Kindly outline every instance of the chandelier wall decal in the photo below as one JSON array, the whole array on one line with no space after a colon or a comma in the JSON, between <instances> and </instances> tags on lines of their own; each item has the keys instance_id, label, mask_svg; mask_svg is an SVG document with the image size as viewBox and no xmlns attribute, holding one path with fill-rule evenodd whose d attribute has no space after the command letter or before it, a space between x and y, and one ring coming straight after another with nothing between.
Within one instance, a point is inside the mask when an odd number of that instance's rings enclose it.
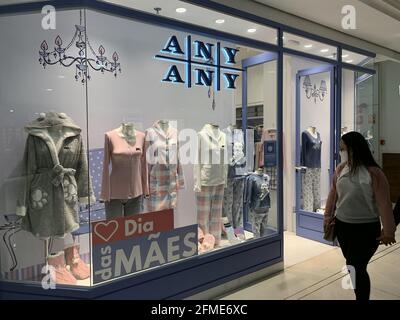
<instances>
[{"instance_id":1,"label":"chandelier wall decal","mask_svg":"<svg viewBox=\"0 0 400 320\"><path fill-rule=\"evenodd\" d=\"M87 35L86 28L82 22L82 11L80 11L80 24L75 26L75 33L72 39L67 46L63 47L63 41L59 34L55 39L55 46L53 51L49 51L49 47L45 39L40 45L39 58L39 62L45 69L47 65L54 65L59 64L65 67L70 67L75 64L75 76L76 82L80 80L82 84L91 79L89 72L90 68L96 71L113 73L116 78L118 72L121 73L121 66L118 61L119 57L116 51L112 54L111 60L105 55L106 49L101 45L99 46L97 54L91 44ZM69 53L69 49L73 46L74 42L78 52L77 56L71 55ZM89 57L89 52L93 56Z\"/></svg>"},{"instance_id":2,"label":"chandelier wall decal","mask_svg":"<svg viewBox=\"0 0 400 320\"><path fill-rule=\"evenodd\" d=\"M325 80L321 80L320 87L318 88L317 89L316 84L312 85L310 77L307 75L304 80L303 83L303 88L305 92L307 99L312 99L313 97L315 104L317 101L317 97L321 101L323 101L326 96L328 92L327 86Z\"/></svg>"}]
</instances>

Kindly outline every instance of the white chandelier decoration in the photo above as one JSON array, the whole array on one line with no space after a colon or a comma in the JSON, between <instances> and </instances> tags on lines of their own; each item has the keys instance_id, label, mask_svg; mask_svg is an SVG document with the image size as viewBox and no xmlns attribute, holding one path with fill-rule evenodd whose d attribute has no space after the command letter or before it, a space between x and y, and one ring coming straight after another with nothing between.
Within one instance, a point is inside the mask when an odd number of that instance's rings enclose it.
<instances>
[{"instance_id":1,"label":"white chandelier decoration","mask_svg":"<svg viewBox=\"0 0 400 320\"><path fill-rule=\"evenodd\" d=\"M49 51L49 47L45 39L41 44L39 54L40 55L39 62L45 69L47 65L54 65L59 64L65 67L69 67L75 65L76 69L75 76L76 81L80 80L82 84L91 79L88 66L92 69L96 71L113 73L116 78L117 76L117 72L121 73L121 67L118 54L114 51L110 60L105 55L105 49L101 44L98 49L98 53L95 52L89 40L85 27L82 22L82 11L80 11L80 24L75 26L76 30L74 36L67 46L63 47L63 42L59 34L55 40L55 46L53 51ZM74 43L78 51L78 55L75 56L68 54L69 50ZM92 57L87 56L91 53ZM89 52L87 49L88 46Z\"/></svg>"},{"instance_id":2,"label":"white chandelier decoration","mask_svg":"<svg viewBox=\"0 0 400 320\"><path fill-rule=\"evenodd\" d=\"M316 84L312 85L310 77L307 75L304 80L303 83L303 88L305 92L307 99L311 99L312 98L314 99L314 103L316 103L318 97L320 101L323 101L326 96L328 92L327 86L325 80L321 80L320 87L318 88L317 89Z\"/></svg>"}]
</instances>

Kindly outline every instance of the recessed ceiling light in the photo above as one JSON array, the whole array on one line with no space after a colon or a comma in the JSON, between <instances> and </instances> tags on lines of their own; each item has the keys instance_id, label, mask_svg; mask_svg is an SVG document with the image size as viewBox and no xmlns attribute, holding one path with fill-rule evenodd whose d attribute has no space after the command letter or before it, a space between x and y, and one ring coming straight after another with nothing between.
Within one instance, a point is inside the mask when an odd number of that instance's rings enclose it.
<instances>
[{"instance_id":1,"label":"recessed ceiling light","mask_svg":"<svg viewBox=\"0 0 400 320\"><path fill-rule=\"evenodd\" d=\"M347 54L345 54L341 56L343 57L341 58L346 58L350 55Z\"/></svg>"},{"instance_id":2,"label":"recessed ceiling light","mask_svg":"<svg viewBox=\"0 0 400 320\"><path fill-rule=\"evenodd\" d=\"M180 8L177 8L176 11L178 13L185 13L187 11L186 8L182 8L184 7Z\"/></svg>"},{"instance_id":3,"label":"recessed ceiling light","mask_svg":"<svg viewBox=\"0 0 400 320\"><path fill-rule=\"evenodd\" d=\"M14 113L16 111L13 109L8 110L11 112L9 113Z\"/></svg>"},{"instance_id":4,"label":"recessed ceiling light","mask_svg":"<svg viewBox=\"0 0 400 320\"><path fill-rule=\"evenodd\" d=\"M59 80L60 79L64 79L66 77L63 75L58 75Z\"/></svg>"},{"instance_id":5,"label":"recessed ceiling light","mask_svg":"<svg viewBox=\"0 0 400 320\"><path fill-rule=\"evenodd\" d=\"M218 24L222 24L226 21L223 19L217 19L215 22Z\"/></svg>"},{"instance_id":6,"label":"recessed ceiling light","mask_svg":"<svg viewBox=\"0 0 400 320\"><path fill-rule=\"evenodd\" d=\"M246 31L249 33L255 33L256 31L256 29L255 28L251 28Z\"/></svg>"},{"instance_id":7,"label":"recessed ceiling light","mask_svg":"<svg viewBox=\"0 0 400 320\"><path fill-rule=\"evenodd\" d=\"M306 48L311 48L314 46L312 44L308 44L303 46Z\"/></svg>"},{"instance_id":8,"label":"recessed ceiling light","mask_svg":"<svg viewBox=\"0 0 400 320\"><path fill-rule=\"evenodd\" d=\"M329 51L329 49L321 49L320 52L325 53Z\"/></svg>"},{"instance_id":9,"label":"recessed ceiling light","mask_svg":"<svg viewBox=\"0 0 400 320\"><path fill-rule=\"evenodd\" d=\"M352 63L354 61L352 60L346 60L346 63Z\"/></svg>"},{"instance_id":10,"label":"recessed ceiling light","mask_svg":"<svg viewBox=\"0 0 400 320\"><path fill-rule=\"evenodd\" d=\"M47 87L46 91L50 92L54 90L52 88L48 88Z\"/></svg>"}]
</instances>

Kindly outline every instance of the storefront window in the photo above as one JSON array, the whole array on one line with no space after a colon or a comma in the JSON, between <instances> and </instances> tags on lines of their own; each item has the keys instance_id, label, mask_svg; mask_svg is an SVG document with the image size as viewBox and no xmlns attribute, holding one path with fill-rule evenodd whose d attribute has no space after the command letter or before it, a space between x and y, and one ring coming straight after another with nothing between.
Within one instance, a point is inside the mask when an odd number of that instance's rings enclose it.
<instances>
[{"instance_id":1,"label":"storefront window","mask_svg":"<svg viewBox=\"0 0 400 320\"><path fill-rule=\"evenodd\" d=\"M9 45L0 49L2 55L14 58L1 66L6 72L0 75L3 151L1 158L2 170L0 195L2 200L1 225L7 236L1 246L1 277L6 280L33 281L49 286L58 284L88 286L163 266L170 263L227 248L262 237L278 235L277 174L277 72L276 55L237 44L83 9L57 12L57 30L42 30L40 13L0 18L1 30L0 41ZM245 60L260 57L269 57L258 65L245 66ZM251 121L251 109L259 105L258 121ZM248 117L237 116L246 109ZM247 92L247 99L243 107L243 96Z\"/></svg>"},{"instance_id":2,"label":"storefront window","mask_svg":"<svg viewBox=\"0 0 400 320\"><path fill-rule=\"evenodd\" d=\"M377 123L377 103L375 102L374 87L376 76L371 74L364 73L343 69L342 92L342 113L341 111L342 125L341 134L351 131L356 131L361 133L367 140L373 154L376 158L378 155L378 135L376 123Z\"/></svg>"}]
</instances>

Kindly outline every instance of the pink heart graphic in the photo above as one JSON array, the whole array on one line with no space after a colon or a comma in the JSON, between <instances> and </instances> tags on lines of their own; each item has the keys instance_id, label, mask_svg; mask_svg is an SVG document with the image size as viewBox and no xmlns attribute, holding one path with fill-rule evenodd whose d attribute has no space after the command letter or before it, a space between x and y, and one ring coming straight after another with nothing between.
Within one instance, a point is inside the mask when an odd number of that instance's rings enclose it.
<instances>
[{"instance_id":1,"label":"pink heart graphic","mask_svg":"<svg viewBox=\"0 0 400 320\"><path fill-rule=\"evenodd\" d=\"M105 222L101 222L97 223L94 229L95 234L100 238L106 242L108 242L117 231L118 229L118 222L114 220L110 220L112 221Z\"/></svg>"}]
</instances>

